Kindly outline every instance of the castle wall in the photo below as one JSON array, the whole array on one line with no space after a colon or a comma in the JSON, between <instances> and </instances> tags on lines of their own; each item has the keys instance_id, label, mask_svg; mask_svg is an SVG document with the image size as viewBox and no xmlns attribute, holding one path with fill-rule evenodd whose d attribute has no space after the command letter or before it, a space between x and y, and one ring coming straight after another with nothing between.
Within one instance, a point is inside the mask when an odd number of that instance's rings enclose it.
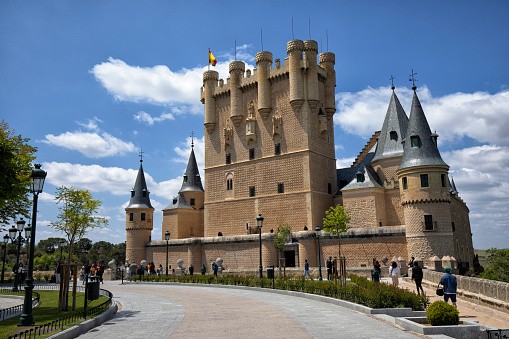
<instances>
[{"instance_id":1,"label":"castle wall","mask_svg":"<svg viewBox=\"0 0 509 339\"><path fill-rule=\"evenodd\" d=\"M400 192L398 188L394 189L387 189L385 192L386 219L386 223L384 223L384 226L397 226L405 224L404 217L404 210L401 204L400 196Z\"/></svg>"},{"instance_id":2,"label":"castle wall","mask_svg":"<svg viewBox=\"0 0 509 339\"><path fill-rule=\"evenodd\" d=\"M379 227L379 221L382 220L382 225L386 224L385 219L386 221L385 212L385 197L383 189L373 188L371 189L353 190L343 191L343 205L346 210L350 212L350 221L349 226L353 228L368 228Z\"/></svg>"},{"instance_id":3,"label":"castle wall","mask_svg":"<svg viewBox=\"0 0 509 339\"><path fill-rule=\"evenodd\" d=\"M453 231L454 237L454 243L457 262L468 262L471 267L473 264L473 259L474 255L469 217L468 215L469 211L464 202L459 197L453 197L451 200L451 219L455 226L455 230Z\"/></svg>"},{"instance_id":4,"label":"castle wall","mask_svg":"<svg viewBox=\"0 0 509 339\"><path fill-rule=\"evenodd\" d=\"M126 258L131 262L135 262L138 264L144 259L145 247L146 242L150 241L151 233L153 227L152 224L153 213L154 209L148 208L126 208ZM145 220L141 221L141 214L145 212ZM130 214L134 215L131 221Z\"/></svg>"}]
</instances>

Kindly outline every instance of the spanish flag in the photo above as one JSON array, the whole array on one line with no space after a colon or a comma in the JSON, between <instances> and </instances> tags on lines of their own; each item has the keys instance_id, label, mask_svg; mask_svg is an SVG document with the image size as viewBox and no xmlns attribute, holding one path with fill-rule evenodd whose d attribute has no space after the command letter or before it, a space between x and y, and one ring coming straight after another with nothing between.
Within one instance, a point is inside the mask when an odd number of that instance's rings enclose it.
<instances>
[{"instance_id":1,"label":"spanish flag","mask_svg":"<svg viewBox=\"0 0 509 339\"><path fill-rule=\"evenodd\" d=\"M216 58L213 55L210 50L209 48L209 63L213 65L211 66L216 66L217 62Z\"/></svg>"}]
</instances>

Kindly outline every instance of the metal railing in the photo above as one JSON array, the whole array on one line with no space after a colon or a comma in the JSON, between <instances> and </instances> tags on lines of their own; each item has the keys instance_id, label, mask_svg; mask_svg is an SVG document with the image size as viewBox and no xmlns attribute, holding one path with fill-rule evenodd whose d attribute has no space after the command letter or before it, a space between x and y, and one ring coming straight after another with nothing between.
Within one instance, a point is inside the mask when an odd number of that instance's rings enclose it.
<instances>
[{"instance_id":1,"label":"metal railing","mask_svg":"<svg viewBox=\"0 0 509 339\"><path fill-rule=\"evenodd\" d=\"M112 302L113 294L109 291L100 288L99 294L109 299L97 306L65 316L59 319L36 326L11 336L7 337L7 339L21 338L26 339L35 338L81 321L83 320L104 312L111 306ZM55 285L35 285L34 288L49 290L55 290L59 289L59 286ZM84 286L77 286L78 290L84 291ZM38 297L37 301L39 301L40 297L38 293L34 292Z\"/></svg>"},{"instance_id":2,"label":"metal railing","mask_svg":"<svg viewBox=\"0 0 509 339\"><path fill-rule=\"evenodd\" d=\"M6 319L6 317L11 318L7 316L16 314L20 312L22 312L24 304L20 304L3 309L0 309L0 321L2 321ZM35 297L32 298L32 307L33 307L37 306L40 300L40 294L34 291ZM8 290L3 288L1 290L3 293L8 292L13 295L20 295L20 296L24 295L24 291L12 292L9 288Z\"/></svg>"},{"instance_id":3,"label":"metal railing","mask_svg":"<svg viewBox=\"0 0 509 339\"><path fill-rule=\"evenodd\" d=\"M497 329L495 330L486 330L486 331L488 335L488 339L509 339L509 329Z\"/></svg>"}]
</instances>

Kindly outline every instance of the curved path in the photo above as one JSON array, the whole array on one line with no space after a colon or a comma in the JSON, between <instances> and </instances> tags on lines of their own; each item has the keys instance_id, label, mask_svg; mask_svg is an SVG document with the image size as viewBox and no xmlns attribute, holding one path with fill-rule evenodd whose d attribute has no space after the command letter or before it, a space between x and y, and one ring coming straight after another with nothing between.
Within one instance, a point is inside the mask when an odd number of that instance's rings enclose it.
<instances>
[{"instance_id":1,"label":"curved path","mask_svg":"<svg viewBox=\"0 0 509 339\"><path fill-rule=\"evenodd\" d=\"M113 292L115 298L121 305L122 310L111 320L78 338L206 338L329 338L333 337L358 338L417 338L411 334L360 313L339 306L298 297L247 289L226 288L211 286L137 284L121 285L117 282L107 282L104 287Z\"/></svg>"}]
</instances>

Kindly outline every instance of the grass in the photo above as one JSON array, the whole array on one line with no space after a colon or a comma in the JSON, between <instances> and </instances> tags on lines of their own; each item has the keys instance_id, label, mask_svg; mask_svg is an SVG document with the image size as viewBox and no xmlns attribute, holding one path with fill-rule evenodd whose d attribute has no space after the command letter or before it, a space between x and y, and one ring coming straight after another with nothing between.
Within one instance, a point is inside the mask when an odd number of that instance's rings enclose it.
<instances>
[{"instance_id":1,"label":"grass","mask_svg":"<svg viewBox=\"0 0 509 339\"><path fill-rule=\"evenodd\" d=\"M83 310L84 302L84 293L78 291L76 298L76 310L71 312L72 298L72 291L69 295L69 311L63 312L58 312L58 299L59 291L36 290L40 295L40 305L33 309L33 317L35 322L35 326L41 325L58 319ZM0 322L0 338L6 338L11 335L24 331L31 327L18 327L19 320L20 316L17 316ZM108 300L109 299L100 295L99 299L93 301L88 304L87 309L98 305ZM10 293L1 293L5 295ZM20 304L23 302L20 299ZM43 338L48 335L40 337Z\"/></svg>"}]
</instances>

